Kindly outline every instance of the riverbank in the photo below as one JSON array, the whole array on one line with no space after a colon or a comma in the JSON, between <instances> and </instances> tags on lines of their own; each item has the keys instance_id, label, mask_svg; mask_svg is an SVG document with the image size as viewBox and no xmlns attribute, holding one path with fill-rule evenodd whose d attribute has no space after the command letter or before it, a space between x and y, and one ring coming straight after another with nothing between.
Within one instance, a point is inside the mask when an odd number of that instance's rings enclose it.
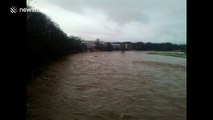
<instances>
[{"instance_id":1,"label":"riverbank","mask_svg":"<svg viewBox=\"0 0 213 120\"><path fill-rule=\"evenodd\" d=\"M150 54L157 55L170 56L175 57L186 58L186 53L182 52L166 51L154 51L147 53Z\"/></svg>"}]
</instances>

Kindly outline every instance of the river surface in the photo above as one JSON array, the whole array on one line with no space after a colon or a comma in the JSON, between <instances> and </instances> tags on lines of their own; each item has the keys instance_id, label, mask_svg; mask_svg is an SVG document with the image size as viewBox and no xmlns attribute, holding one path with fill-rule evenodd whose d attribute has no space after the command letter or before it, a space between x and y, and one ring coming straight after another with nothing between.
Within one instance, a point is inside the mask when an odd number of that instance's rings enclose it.
<instances>
[{"instance_id":1,"label":"river surface","mask_svg":"<svg viewBox=\"0 0 213 120\"><path fill-rule=\"evenodd\" d=\"M27 87L27 120L186 120L186 59L184 58L146 54L146 52L138 51L126 51L125 53L117 52L94 52L82 53L69 56L59 61L51 63L42 75L33 80Z\"/></svg>"}]
</instances>

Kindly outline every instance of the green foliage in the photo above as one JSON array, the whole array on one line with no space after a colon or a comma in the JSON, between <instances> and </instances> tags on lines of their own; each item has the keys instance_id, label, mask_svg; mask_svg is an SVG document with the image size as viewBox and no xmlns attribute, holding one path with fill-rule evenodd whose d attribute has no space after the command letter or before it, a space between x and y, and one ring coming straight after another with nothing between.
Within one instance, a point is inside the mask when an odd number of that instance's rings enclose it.
<instances>
[{"instance_id":1,"label":"green foliage","mask_svg":"<svg viewBox=\"0 0 213 120\"><path fill-rule=\"evenodd\" d=\"M173 51L175 52L169 51L156 51L152 52L147 53L149 54L157 55L170 56L183 58L186 58L186 53L182 52L177 52Z\"/></svg>"}]
</instances>

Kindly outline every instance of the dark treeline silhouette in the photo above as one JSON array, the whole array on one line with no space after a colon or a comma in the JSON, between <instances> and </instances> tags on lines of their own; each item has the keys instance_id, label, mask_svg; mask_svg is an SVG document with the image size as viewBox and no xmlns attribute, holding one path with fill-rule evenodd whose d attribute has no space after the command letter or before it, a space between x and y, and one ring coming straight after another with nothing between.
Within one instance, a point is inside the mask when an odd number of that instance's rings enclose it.
<instances>
[{"instance_id":1,"label":"dark treeline silhouette","mask_svg":"<svg viewBox=\"0 0 213 120\"><path fill-rule=\"evenodd\" d=\"M50 61L55 60L69 54L75 53L81 51L81 39L73 36L69 37L62 31L56 23L55 23L48 17L44 14L40 12L28 12L27 15L27 43L29 63L29 75L30 77L35 76L39 73L41 72L42 67L43 67Z\"/></svg>"},{"instance_id":2,"label":"dark treeline silhouette","mask_svg":"<svg viewBox=\"0 0 213 120\"><path fill-rule=\"evenodd\" d=\"M145 50L162 51L179 51L186 52L186 45L184 44L179 44L181 45L176 44L168 43L170 42L164 43L152 43L148 42L148 43L139 42L135 43L129 42L117 42L111 43L107 42L103 44L100 44L102 43L97 41L95 42L96 44L96 49L106 51L121 50L121 51L128 50Z\"/></svg>"},{"instance_id":3,"label":"dark treeline silhouette","mask_svg":"<svg viewBox=\"0 0 213 120\"><path fill-rule=\"evenodd\" d=\"M134 43L132 44L134 49L137 50L149 50L164 51L172 51L176 50L185 52L186 48L186 45L182 44L182 45L173 44L168 42L166 43L153 43L147 42L149 43L137 42L139 43Z\"/></svg>"}]
</instances>

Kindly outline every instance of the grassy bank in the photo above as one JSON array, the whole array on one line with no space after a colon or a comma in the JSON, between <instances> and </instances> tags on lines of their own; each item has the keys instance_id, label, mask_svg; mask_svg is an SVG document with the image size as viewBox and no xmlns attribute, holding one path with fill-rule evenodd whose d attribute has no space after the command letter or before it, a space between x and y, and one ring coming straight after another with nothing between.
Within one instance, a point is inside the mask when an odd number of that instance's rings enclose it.
<instances>
[{"instance_id":1,"label":"grassy bank","mask_svg":"<svg viewBox=\"0 0 213 120\"><path fill-rule=\"evenodd\" d=\"M147 53L148 54L158 55L169 56L178 57L182 58L186 58L186 53L182 52L178 52L168 51L155 51Z\"/></svg>"}]
</instances>

